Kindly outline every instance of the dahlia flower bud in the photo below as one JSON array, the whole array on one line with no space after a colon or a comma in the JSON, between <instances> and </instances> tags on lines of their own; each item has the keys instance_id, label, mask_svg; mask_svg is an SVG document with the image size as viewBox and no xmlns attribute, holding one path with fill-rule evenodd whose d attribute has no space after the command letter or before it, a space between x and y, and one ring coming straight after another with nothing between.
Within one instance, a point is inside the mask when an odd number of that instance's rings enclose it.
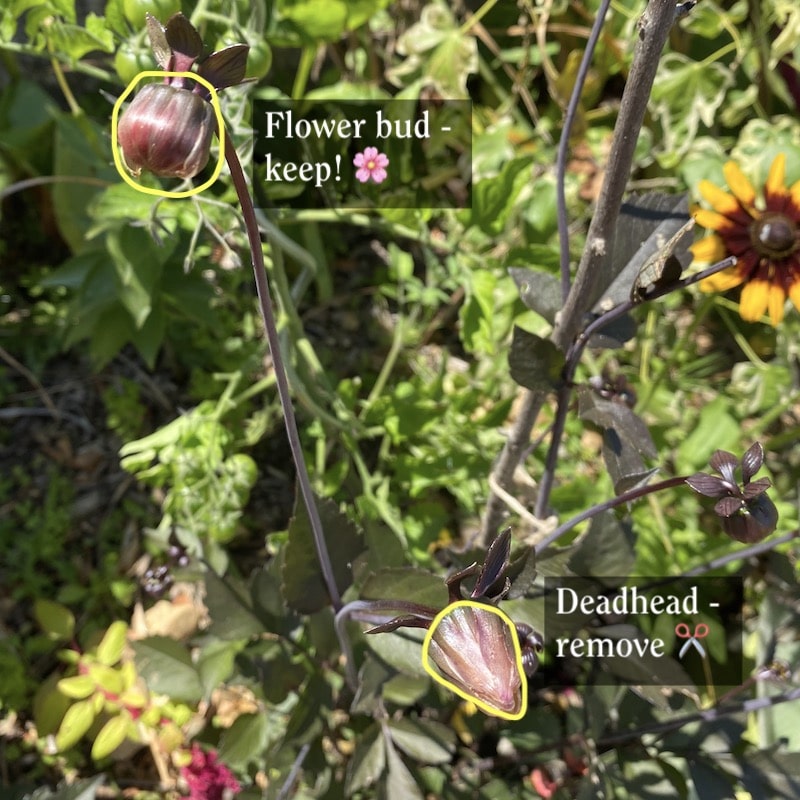
<instances>
[{"instance_id":1,"label":"dahlia flower bud","mask_svg":"<svg viewBox=\"0 0 800 800\"><path fill-rule=\"evenodd\" d=\"M216 120L209 89L187 76L166 77L164 84L145 84L120 118L116 135L126 167L137 178L144 168L161 177L192 178L208 164L212 136L216 129ZM156 60L161 67L170 72L190 72L203 53L203 44L198 32L180 12L171 16L165 27L151 14L146 15L147 31ZM213 53L198 63L197 73L217 90L236 85L243 81L249 47L244 44L235 44Z\"/></svg>"},{"instance_id":2,"label":"dahlia flower bud","mask_svg":"<svg viewBox=\"0 0 800 800\"><path fill-rule=\"evenodd\" d=\"M458 605L443 617L432 634L428 652L428 656L445 678L468 694L480 700L488 706L512 715L517 714L522 710L522 675L510 625L503 617L493 611Z\"/></svg>"},{"instance_id":3,"label":"dahlia flower bud","mask_svg":"<svg viewBox=\"0 0 800 800\"><path fill-rule=\"evenodd\" d=\"M169 84L147 84L139 92L121 117L118 128L118 140L125 163L133 175L138 177L143 168L158 176L188 178L195 177L209 161L211 140L216 127L213 107L197 94Z\"/></svg>"}]
</instances>

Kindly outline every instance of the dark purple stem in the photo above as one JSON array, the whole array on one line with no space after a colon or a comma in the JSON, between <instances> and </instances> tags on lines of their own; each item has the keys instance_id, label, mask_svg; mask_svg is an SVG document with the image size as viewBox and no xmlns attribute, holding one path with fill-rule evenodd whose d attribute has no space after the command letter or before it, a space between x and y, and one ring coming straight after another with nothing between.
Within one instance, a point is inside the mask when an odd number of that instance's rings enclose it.
<instances>
[{"instance_id":1,"label":"dark purple stem","mask_svg":"<svg viewBox=\"0 0 800 800\"><path fill-rule=\"evenodd\" d=\"M626 503L631 502L652 493L683 484L689 476L678 476L655 483L637 487L602 503L595 505L563 523L544 539L535 545L535 552L540 552L578 524L605 511Z\"/></svg>"},{"instance_id":2,"label":"dark purple stem","mask_svg":"<svg viewBox=\"0 0 800 800\"><path fill-rule=\"evenodd\" d=\"M568 225L565 190L566 165L570 135L580 102L582 91L611 0L602 0L599 8L581 61L565 115L557 156L557 178L556 182L558 230L559 238L562 303L566 301L571 285L570 267Z\"/></svg>"},{"instance_id":3,"label":"dark purple stem","mask_svg":"<svg viewBox=\"0 0 800 800\"><path fill-rule=\"evenodd\" d=\"M563 382L557 397L557 409L553 424L551 439L540 483L534 514L541 519L545 518L554 481L559 449L566 423L566 418L569 407L575 373L583 351L593 335L611 322L627 313L639 303L654 300L671 292L685 288L736 264L735 257L729 257L697 273L665 286L658 286L635 301L629 299L611 309L594 320L579 334L567 351L566 362L563 371Z\"/></svg>"},{"instance_id":4,"label":"dark purple stem","mask_svg":"<svg viewBox=\"0 0 800 800\"><path fill-rule=\"evenodd\" d=\"M338 611L342 605L324 535L322 524L310 480L300 440L285 368L280 349L280 343L266 273L259 230L254 207L245 176L230 135L226 130L225 143L225 155L240 204L247 233L260 311L264 325L273 362L277 386L290 448L297 471L297 478L301 494L308 512L316 550L324 580L334 609Z\"/></svg>"}]
</instances>

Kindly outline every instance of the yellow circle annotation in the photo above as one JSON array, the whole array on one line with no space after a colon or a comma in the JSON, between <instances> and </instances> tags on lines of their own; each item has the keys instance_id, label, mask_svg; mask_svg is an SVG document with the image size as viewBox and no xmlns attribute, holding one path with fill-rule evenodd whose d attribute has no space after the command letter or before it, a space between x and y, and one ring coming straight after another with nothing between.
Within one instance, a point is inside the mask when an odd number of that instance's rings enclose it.
<instances>
[{"instance_id":1,"label":"yellow circle annotation","mask_svg":"<svg viewBox=\"0 0 800 800\"><path fill-rule=\"evenodd\" d=\"M225 127L218 95L214 86L206 79L194 72L151 70L138 73L117 100L113 109L111 123L111 140L114 165L120 175L127 184L144 193L167 198L178 199L188 197L199 193L210 187L220 175L224 159L225 145ZM189 190L172 192L143 186L135 181L128 173L124 166L117 139L118 117L122 104L141 80L150 77L173 77L190 78L209 90L212 107L216 116L219 145L219 157L215 168L211 176L205 183Z\"/></svg>"},{"instance_id":2,"label":"yellow circle annotation","mask_svg":"<svg viewBox=\"0 0 800 800\"><path fill-rule=\"evenodd\" d=\"M497 608L474 600L460 600L449 604L437 614L426 633L423 641L421 658L423 667L432 678L462 698L473 703L481 710L489 714L513 721L521 719L527 711L528 691L527 679L523 666L521 648L516 630L512 622L504 612ZM450 681L438 672L435 667L431 665L429 657L429 649L432 638L438 626L447 615L455 609L460 607L470 607L496 614L509 628L511 632L516 664L521 680L521 701L520 710L515 713L506 712L489 704Z\"/></svg>"}]
</instances>

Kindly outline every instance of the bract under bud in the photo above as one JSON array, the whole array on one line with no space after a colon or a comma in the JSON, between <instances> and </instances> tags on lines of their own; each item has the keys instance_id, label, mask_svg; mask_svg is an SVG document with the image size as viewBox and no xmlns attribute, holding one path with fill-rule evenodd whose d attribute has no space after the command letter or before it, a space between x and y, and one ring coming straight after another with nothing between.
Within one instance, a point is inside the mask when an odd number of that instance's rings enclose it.
<instances>
[{"instance_id":1,"label":"bract under bud","mask_svg":"<svg viewBox=\"0 0 800 800\"><path fill-rule=\"evenodd\" d=\"M480 700L487 706L509 715L519 714L523 709L522 686L523 676L517 652L514 646L514 633L509 622L492 610L477 608L472 605L455 605L441 619L431 635L428 656L438 669L453 685L462 689L464 693Z\"/></svg>"},{"instance_id":2,"label":"bract under bud","mask_svg":"<svg viewBox=\"0 0 800 800\"><path fill-rule=\"evenodd\" d=\"M147 84L139 92L120 118L118 129L118 141L127 168L137 178L143 169L162 177L191 178L200 172L209 161L211 140L216 128L213 107L194 92L168 84Z\"/></svg>"}]
</instances>

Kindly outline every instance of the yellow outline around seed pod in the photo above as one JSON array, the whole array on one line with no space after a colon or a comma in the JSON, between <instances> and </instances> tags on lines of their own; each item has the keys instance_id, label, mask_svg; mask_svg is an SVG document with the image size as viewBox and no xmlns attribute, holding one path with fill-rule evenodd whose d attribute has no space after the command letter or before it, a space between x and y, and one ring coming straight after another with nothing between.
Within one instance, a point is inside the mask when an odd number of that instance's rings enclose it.
<instances>
[{"instance_id":1,"label":"yellow outline around seed pod","mask_svg":"<svg viewBox=\"0 0 800 800\"><path fill-rule=\"evenodd\" d=\"M177 199L191 196L207 189L214 183L221 173L224 158L225 144L225 127L217 91L211 83L196 73L184 71L178 71L143 71L137 74L116 102L113 109L111 123L111 140L114 163L119 174L127 184L144 193L169 198ZM205 183L189 190L174 192L142 186L133 180L124 167L117 139L118 117L121 106L124 101L142 79L148 77L175 77L190 78L204 86L210 93L211 104L217 120L217 131L219 142L219 159L212 175Z\"/></svg>"},{"instance_id":2,"label":"yellow outline around seed pod","mask_svg":"<svg viewBox=\"0 0 800 800\"><path fill-rule=\"evenodd\" d=\"M464 699L472 702L481 710L489 714L513 721L521 719L526 713L528 696L527 677L523 668L521 648L516 630L513 624L506 614L499 609L474 600L461 600L450 604L437 614L426 633L422 647L422 664L427 673L433 678L448 689ZM494 707L481 700L445 678L430 664L429 655L429 648L432 637L441 621L452 611L459 607L470 607L496 614L508 625L512 635L512 639L515 655L515 659L521 682L521 706L519 711L513 714Z\"/></svg>"}]
</instances>

